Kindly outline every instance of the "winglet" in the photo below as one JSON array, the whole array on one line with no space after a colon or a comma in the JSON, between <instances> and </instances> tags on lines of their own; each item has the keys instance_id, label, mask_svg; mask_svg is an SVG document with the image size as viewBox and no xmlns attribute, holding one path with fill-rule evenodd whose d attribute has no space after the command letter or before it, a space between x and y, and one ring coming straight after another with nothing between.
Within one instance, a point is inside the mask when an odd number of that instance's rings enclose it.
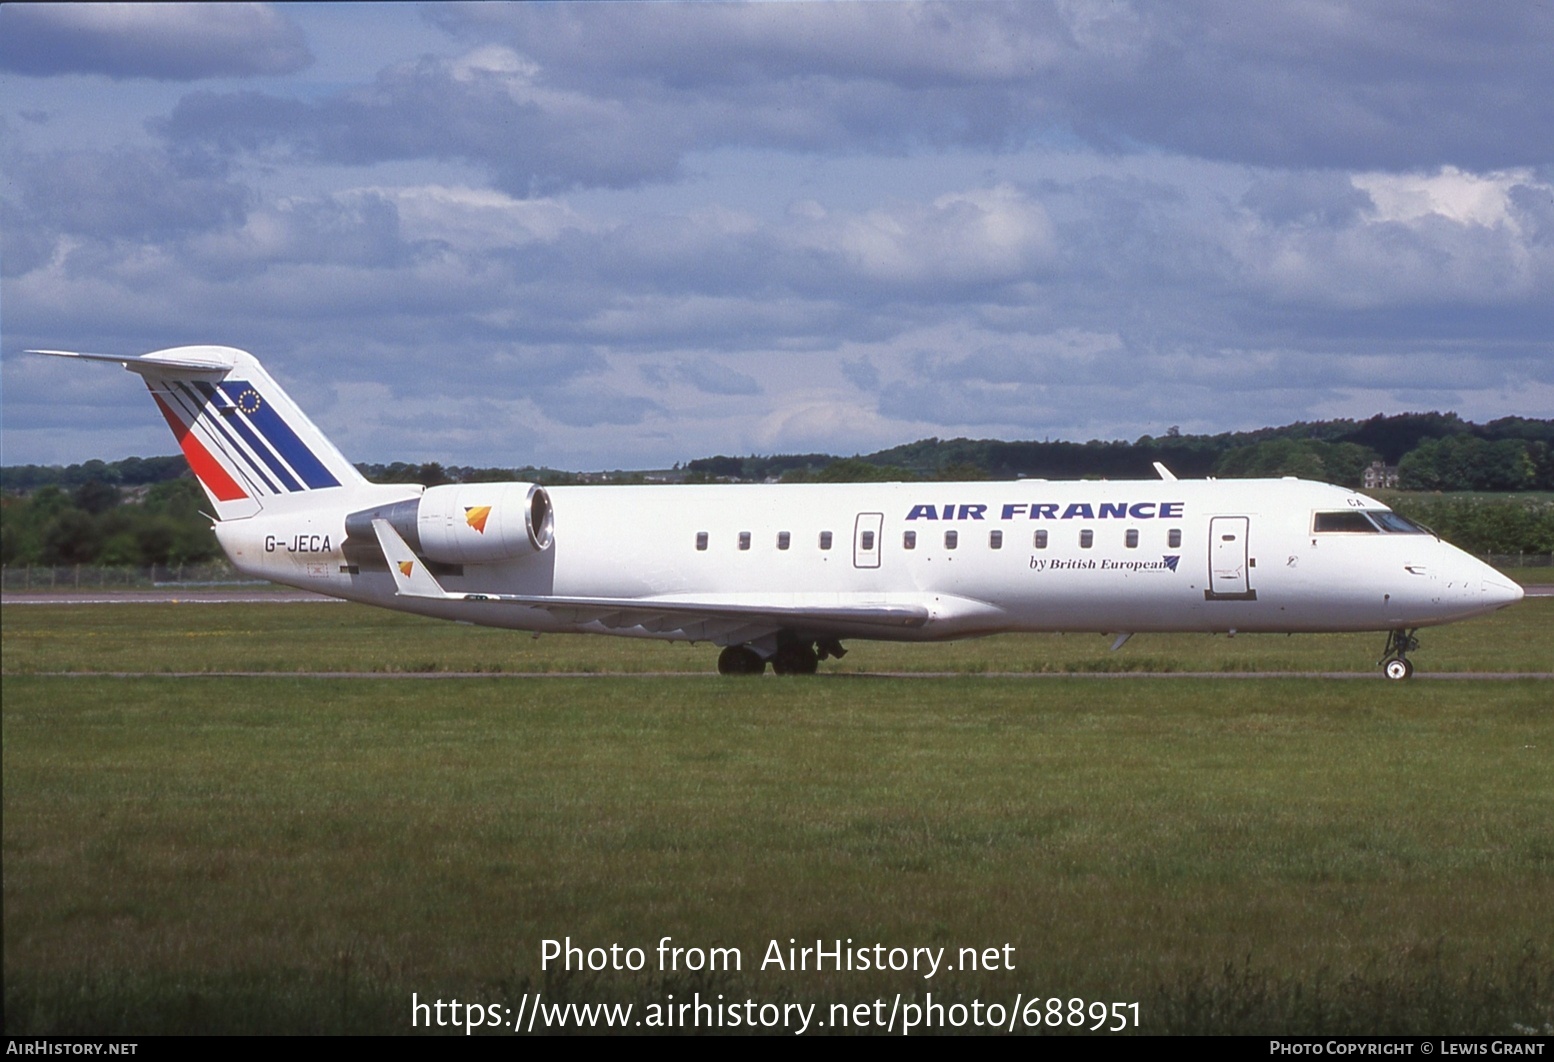
<instances>
[{"instance_id":1,"label":"winglet","mask_svg":"<svg viewBox=\"0 0 1554 1062\"><path fill-rule=\"evenodd\" d=\"M1163 481L1177 481L1178 477L1169 470L1163 463L1157 461L1153 463L1153 467Z\"/></svg>"},{"instance_id":2,"label":"winglet","mask_svg":"<svg viewBox=\"0 0 1554 1062\"><path fill-rule=\"evenodd\" d=\"M398 596L443 599L450 597L429 571L424 561L412 551L388 521L380 518L372 520L372 525L395 581Z\"/></svg>"}]
</instances>

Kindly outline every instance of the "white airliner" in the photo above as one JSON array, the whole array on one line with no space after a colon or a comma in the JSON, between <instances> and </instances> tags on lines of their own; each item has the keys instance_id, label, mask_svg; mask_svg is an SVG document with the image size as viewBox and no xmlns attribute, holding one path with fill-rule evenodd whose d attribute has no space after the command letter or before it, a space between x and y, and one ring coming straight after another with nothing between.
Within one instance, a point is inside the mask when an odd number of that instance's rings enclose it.
<instances>
[{"instance_id":1,"label":"white airliner","mask_svg":"<svg viewBox=\"0 0 1554 1062\"><path fill-rule=\"evenodd\" d=\"M545 487L519 482L423 486L371 484L344 458L249 353L221 346L187 346L136 356L35 352L115 362L143 377L215 510L214 532L231 561L244 573L346 599L474 624L540 632L582 632L709 642L723 646L717 669L724 674L813 674L822 658L842 655L842 638L935 641L1014 631L1098 632L1116 636L1115 649L1138 632L1387 632L1384 674L1407 679L1416 629L1485 614L1522 599L1519 585L1376 501L1348 489L1297 479L1179 481L1158 464L1159 480L770 485Z\"/></svg>"}]
</instances>

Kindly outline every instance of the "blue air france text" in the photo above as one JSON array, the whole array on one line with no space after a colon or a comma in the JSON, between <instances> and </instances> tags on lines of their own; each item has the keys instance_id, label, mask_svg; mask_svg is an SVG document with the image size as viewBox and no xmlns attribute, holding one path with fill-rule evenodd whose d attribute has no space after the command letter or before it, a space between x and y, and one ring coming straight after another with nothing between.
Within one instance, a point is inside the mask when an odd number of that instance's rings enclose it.
<instances>
[{"instance_id":1,"label":"blue air france text","mask_svg":"<svg viewBox=\"0 0 1554 1062\"><path fill-rule=\"evenodd\" d=\"M1074 520L1126 519L1133 520L1168 519L1178 520L1183 518L1185 502L1133 502L1071 503L1065 506L1058 503L1007 503L1002 505L998 519L1006 521L1019 519L1042 520ZM990 505L983 503L961 504L951 503L942 505L924 504L912 505L905 520L987 520Z\"/></svg>"}]
</instances>

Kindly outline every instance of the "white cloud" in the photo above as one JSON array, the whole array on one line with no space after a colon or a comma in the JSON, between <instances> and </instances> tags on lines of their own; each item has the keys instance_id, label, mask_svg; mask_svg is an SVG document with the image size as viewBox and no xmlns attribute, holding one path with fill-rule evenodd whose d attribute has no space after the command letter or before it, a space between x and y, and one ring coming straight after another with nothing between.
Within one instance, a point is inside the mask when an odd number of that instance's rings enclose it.
<instances>
[{"instance_id":1,"label":"white cloud","mask_svg":"<svg viewBox=\"0 0 1554 1062\"><path fill-rule=\"evenodd\" d=\"M532 83L540 71L539 65L520 55L512 49L501 45L485 45L474 49L455 59L448 65L454 80L467 81L479 76L495 75L511 82L526 86Z\"/></svg>"},{"instance_id":2,"label":"white cloud","mask_svg":"<svg viewBox=\"0 0 1554 1062\"><path fill-rule=\"evenodd\" d=\"M1352 175L1351 182L1369 195L1375 207L1373 217L1379 221L1413 222L1434 215L1459 223L1493 227L1502 224L1519 231L1511 209L1511 192L1516 186L1537 183L1530 169L1521 169L1477 174L1463 171L1454 166L1445 166L1433 175L1412 173L1398 174L1369 172ZM1554 187L1544 184L1544 190L1554 191Z\"/></svg>"},{"instance_id":3,"label":"white cloud","mask_svg":"<svg viewBox=\"0 0 1554 1062\"><path fill-rule=\"evenodd\" d=\"M410 241L437 240L467 252L517 246L531 242L554 242L565 230L597 231L599 226L581 216L563 201L552 198L519 199L493 189L429 185L416 187L361 189L358 194L378 195L396 204L404 237Z\"/></svg>"},{"instance_id":4,"label":"white cloud","mask_svg":"<svg viewBox=\"0 0 1554 1062\"><path fill-rule=\"evenodd\" d=\"M906 203L858 214L829 213L813 201L800 202L789 212L795 227L786 239L801 249L831 255L862 276L888 282L919 283L925 281L969 282L1014 280L1050 258L1055 251L1053 228L1043 207L1012 186L1004 184L991 188L946 193L929 204Z\"/></svg>"},{"instance_id":5,"label":"white cloud","mask_svg":"<svg viewBox=\"0 0 1554 1062\"><path fill-rule=\"evenodd\" d=\"M1537 181L1529 171L1496 171L1477 175L1448 166L1433 175L1357 173L1349 181L1368 196L1373 208L1312 223L1271 224L1260 218L1227 230L1227 247L1242 262L1251 285L1286 300L1323 303L1349 309L1400 307L1421 301L1505 306L1543 297L1554 274L1554 246L1522 221L1516 192L1527 191L1537 200L1554 199L1554 184Z\"/></svg>"}]
</instances>

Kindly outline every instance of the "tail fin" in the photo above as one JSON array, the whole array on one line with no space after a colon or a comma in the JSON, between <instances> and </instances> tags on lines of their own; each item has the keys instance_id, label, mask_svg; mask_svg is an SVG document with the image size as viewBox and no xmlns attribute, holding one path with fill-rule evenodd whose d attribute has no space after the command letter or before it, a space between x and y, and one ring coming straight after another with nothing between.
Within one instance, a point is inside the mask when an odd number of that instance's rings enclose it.
<instances>
[{"instance_id":1,"label":"tail fin","mask_svg":"<svg viewBox=\"0 0 1554 1062\"><path fill-rule=\"evenodd\" d=\"M256 514L270 500L310 491L364 484L364 479L250 354L233 348L216 346L189 346L129 357L57 351L33 351L42 354L115 362L142 376L220 520L239 519Z\"/></svg>"}]
</instances>

